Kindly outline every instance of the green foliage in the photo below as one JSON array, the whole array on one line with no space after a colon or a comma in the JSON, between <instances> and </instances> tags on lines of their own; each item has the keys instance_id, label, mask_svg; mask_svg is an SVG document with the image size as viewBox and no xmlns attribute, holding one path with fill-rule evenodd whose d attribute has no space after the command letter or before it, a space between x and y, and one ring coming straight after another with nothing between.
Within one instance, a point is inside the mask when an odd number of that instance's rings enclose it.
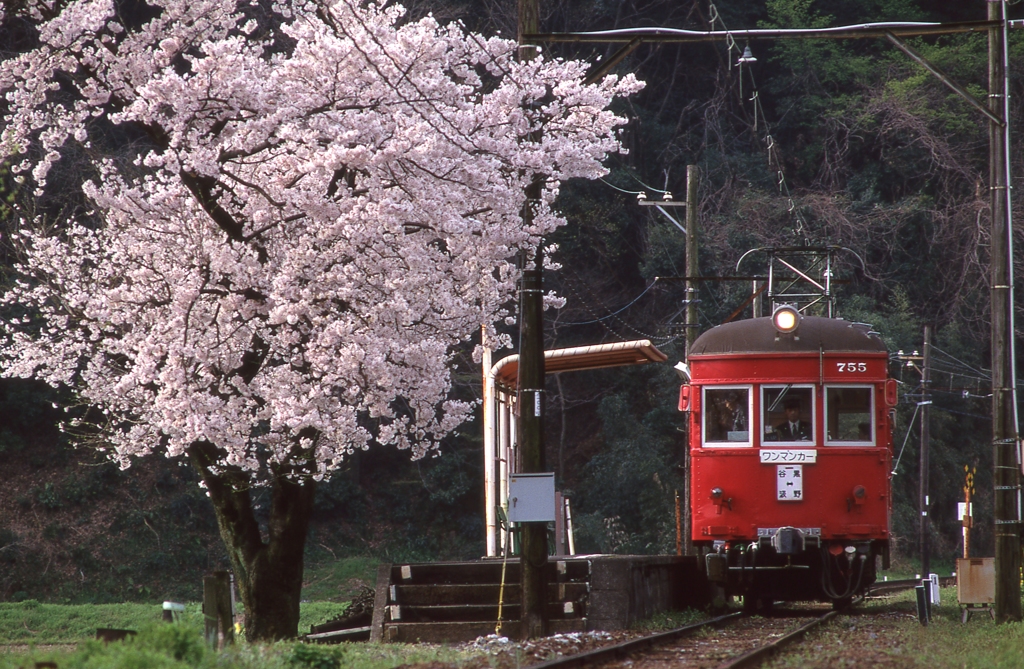
<instances>
[{"instance_id":1,"label":"green foliage","mask_svg":"<svg viewBox=\"0 0 1024 669\"><path fill-rule=\"evenodd\" d=\"M21 669L36 662L50 661L69 669L320 669L355 667L362 669L385 669L419 663L459 663L467 660L471 654L434 646L356 643L343 646L317 646L298 643L248 644L242 641L216 653L208 649L203 638L203 618L198 605L189 604L181 621L174 623L156 622L151 614L159 614L159 605L148 605L146 614L140 614L139 605L61 607L30 601L18 605L0 604L0 643L79 645L71 650L37 650L0 654L0 669ZM137 629L138 633L122 642L105 643L92 639L97 627ZM40 631L31 640L13 633L15 628L34 626Z\"/></svg>"},{"instance_id":2,"label":"green foliage","mask_svg":"<svg viewBox=\"0 0 1024 669\"><path fill-rule=\"evenodd\" d=\"M633 629L642 631L646 633L655 633L678 628L704 620L707 616L706 612L690 609L679 611L672 611L659 613L650 618L639 621L632 626Z\"/></svg>"},{"instance_id":3,"label":"green foliage","mask_svg":"<svg viewBox=\"0 0 1024 669\"><path fill-rule=\"evenodd\" d=\"M920 665L942 669L1008 669L1021 666L1021 649L1024 645L1024 622L994 624L986 613L975 613L966 625L961 622L960 612L956 604L956 589L944 588L941 593L942 606L932 608L932 617L925 629L911 616L907 616L902 628L907 645L903 654ZM906 595L908 611L912 611L911 595Z\"/></svg>"},{"instance_id":4,"label":"green foliage","mask_svg":"<svg viewBox=\"0 0 1024 669\"><path fill-rule=\"evenodd\" d=\"M670 552L674 546L674 493L683 488L677 464L684 444L676 427L680 421L668 397L652 406L636 399L644 382L659 386L668 380L664 374L649 374L627 373L633 382L629 391L622 391L606 396L600 404L603 446L584 468L577 490L577 547L580 552L596 551L614 553L645 554Z\"/></svg>"},{"instance_id":5,"label":"green foliage","mask_svg":"<svg viewBox=\"0 0 1024 669\"><path fill-rule=\"evenodd\" d=\"M343 649L336 647L328 647L309 645L295 645L288 660L293 666L312 669L340 669L343 665L342 661L344 656Z\"/></svg>"},{"instance_id":6,"label":"green foliage","mask_svg":"<svg viewBox=\"0 0 1024 669\"><path fill-rule=\"evenodd\" d=\"M25 447L25 441L20 435L8 429L0 430L0 454L9 451L22 451Z\"/></svg>"},{"instance_id":7,"label":"green foliage","mask_svg":"<svg viewBox=\"0 0 1024 669\"><path fill-rule=\"evenodd\" d=\"M175 660L186 664L193 665L199 664L207 652L203 637L197 633L195 626L185 623L178 622L170 624L162 623L151 623L141 629L136 637L131 642L139 651L150 651L170 656Z\"/></svg>"},{"instance_id":8,"label":"green foliage","mask_svg":"<svg viewBox=\"0 0 1024 669\"><path fill-rule=\"evenodd\" d=\"M313 551L314 561L308 562L304 572L302 599L311 603L303 605L303 617L308 608L319 604L324 605L330 602L346 602L364 587L375 585L378 560L364 557L336 558L325 551L319 552ZM327 618L311 621L318 624Z\"/></svg>"},{"instance_id":9,"label":"green foliage","mask_svg":"<svg viewBox=\"0 0 1024 669\"><path fill-rule=\"evenodd\" d=\"M100 603L151 599L156 596L180 601L200 597L202 573L225 565L210 504L197 486L192 472L171 462L154 459L139 463L126 473L96 455L35 436L23 452L6 454L5 480L18 513L11 513L8 531L18 538L0 545L0 601L32 598L50 602ZM33 526L14 524L28 514L39 520ZM38 433L45 437L48 431L39 428Z\"/></svg>"},{"instance_id":10,"label":"green foliage","mask_svg":"<svg viewBox=\"0 0 1024 669\"><path fill-rule=\"evenodd\" d=\"M35 498L38 503L48 510L58 509L62 506L62 502L58 493L53 483L48 481L42 488L35 488Z\"/></svg>"},{"instance_id":11,"label":"green foliage","mask_svg":"<svg viewBox=\"0 0 1024 669\"><path fill-rule=\"evenodd\" d=\"M159 621L162 613L159 603L139 604L102 604L83 606L72 606L43 603L33 599L16 603L0 603L0 643L61 644L74 643L94 637L97 628L140 629L148 623Z\"/></svg>"}]
</instances>

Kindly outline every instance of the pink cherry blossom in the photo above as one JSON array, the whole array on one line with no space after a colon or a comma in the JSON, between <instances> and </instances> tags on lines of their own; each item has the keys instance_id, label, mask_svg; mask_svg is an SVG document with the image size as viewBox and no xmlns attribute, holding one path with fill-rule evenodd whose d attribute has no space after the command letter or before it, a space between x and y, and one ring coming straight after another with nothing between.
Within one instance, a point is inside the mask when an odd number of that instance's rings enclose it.
<instances>
[{"instance_id":1,"label":"pink cherry blossom","mask_svg":"<svg viewBox=\"0 0 1024 669\"><path fill-rule=\"evenodd\" d=\"M515 253L532 248L565 221L551 208L560 181L603 175L602 160L620 148L615 132L625 120L608 109L611 101L641 87L631 76L584 85L585 63L555 59L516 62L514 42L472 34L432 18L407 22L400 7L341 0L281 2L270 19L226 0L153 0L158 16L141 26L121 25L113 0L79 0L57 4L30 1L23 11L39 25L39 46L0 63L0 90L7 97L0 150L41 194L67 143L108 147L98 116L148 138L109 156L92 149L95 176L84 185L95 216L66 222L56 230L28 220L17 240L25 252L19 280L3 297L4 304L29 307L30 319L4 323L3 374L74 388L82 402L100 409L111 455L126 468L133 457L158 452L181 457L195 442L214 445L220 466L243 472L256 483L277 475L327 477L353 452L375 444L394 445L422 458L471 414L472 405L450 399L452 351L485 324L504 318L516 284ZM522 223L525 187L537 177L544 183L531 226Z\"/></svg>"}]
</instances>

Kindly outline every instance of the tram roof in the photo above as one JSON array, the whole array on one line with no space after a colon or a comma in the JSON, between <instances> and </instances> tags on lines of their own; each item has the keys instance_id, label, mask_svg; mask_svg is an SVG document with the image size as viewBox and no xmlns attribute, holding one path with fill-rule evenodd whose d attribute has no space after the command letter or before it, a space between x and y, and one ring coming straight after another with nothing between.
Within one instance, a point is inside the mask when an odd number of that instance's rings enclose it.
<instances>
[{"instance_id":1,"label":"tram roof","mask_svg":"<svg viewBox=\"0 0 1024 669\"><path fill-rule=\"evenodd\" d=\"M723 324L709 330L696 339L690 350L690 355L708 355L734 353L769 353L814 352L818 351L880 353L887 352L886 346L878 335L869 325L824 317L804 316L794 334L779 334L773 325L771 318L755 318Z\"/></svg>"}]
</instances>

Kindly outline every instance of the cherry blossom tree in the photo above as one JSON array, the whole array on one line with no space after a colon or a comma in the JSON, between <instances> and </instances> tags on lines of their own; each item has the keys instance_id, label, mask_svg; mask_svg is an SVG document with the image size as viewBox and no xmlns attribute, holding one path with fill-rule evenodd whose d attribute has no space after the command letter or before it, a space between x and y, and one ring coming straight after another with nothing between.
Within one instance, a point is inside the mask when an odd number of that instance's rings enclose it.
<instances>
[{"instance_id":1,"label":"cherry blossom tree","mask_svg":"<svg viewBox=\"0 0 1024 669\"><path fill-rule=\"evenodd\" d=\"M88 411L69 421L69 429L101 436L111 458L127 468L135 457L157 453L191 462L210 496L237 579L251 639L285 638L297 633L304 544L317 482L331 475L352 453L375 444L405 449L422 458L469 415L473 405L450 398L452 352L483 324L502 317L518 276L512 258L564 222L551 207L561 180L600 176L605 155L620 149L614 131L625 121L607 109L614 98L640 89L633 77L583 84L584 63L545 58L519 63L513 42L467 33L458 26L405 19L402 8L348 0L233 1L225 0L30 0L0 19L31 26L31 45L0 63L0 90L6 95L0 151L25 185L44 197L61 159L72 147L88 156L92 171L80 180L92 211L67 221L23 220L14 236L24 258L2 300L23 315L3 322L2 373L9 377L33 377L73 391ZM249 492L260 485L271 489L270 522L258 524ZM539 179L540 198L527 204L523 190ZM527 205L535 211L527 227L521 213Z\"/></svg>"}]
</instances>

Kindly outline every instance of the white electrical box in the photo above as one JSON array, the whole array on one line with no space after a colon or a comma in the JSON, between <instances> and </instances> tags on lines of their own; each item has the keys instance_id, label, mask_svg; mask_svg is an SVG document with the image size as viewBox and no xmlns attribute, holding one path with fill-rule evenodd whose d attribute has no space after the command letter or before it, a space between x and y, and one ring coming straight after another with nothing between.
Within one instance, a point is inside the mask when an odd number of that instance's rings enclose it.
<instances>
[{"instance_id":1,"label":"white electrical box","mask_svg":"<svg viewBox=\"0 0 1024 669\"><path fill-rule=\"evenodd\" d=\"M514 474L509 480L508 519L511 522L550 522L555 520L555 476L553 472L549 473Z\"/></svg>"}]
</instances>

